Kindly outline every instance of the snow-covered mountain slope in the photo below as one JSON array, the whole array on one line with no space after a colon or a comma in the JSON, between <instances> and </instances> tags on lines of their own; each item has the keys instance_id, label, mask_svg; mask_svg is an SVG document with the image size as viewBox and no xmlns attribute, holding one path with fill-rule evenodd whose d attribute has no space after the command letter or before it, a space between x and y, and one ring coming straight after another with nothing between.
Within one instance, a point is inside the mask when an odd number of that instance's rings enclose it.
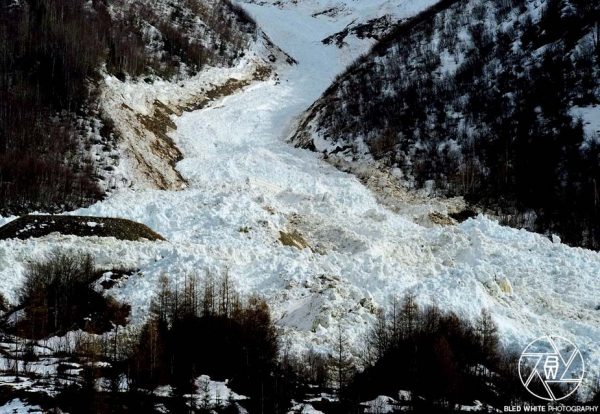
<instances>
[{"instance_id":1,"label":"snow-covered mountain slope","mask_svg":"<svg viewBox=\"0 0 600 414\"><path fill-rule=\"evenodd\" d=\"M413 292L422 304L432 303L473 320L483 308L488 308L499 325L504 344L519 349L542 333L564 335L580 347L593 373L600 369L600 334L599 287L600 254L572 248L538 235L501 226L482 216L457 226L427 228L381 206L375 195L353 176L335 169L310 152L291 147L284 141L298 117L328 86L336 74L369 46L369 40L357 40L343 49L320 41L343 28L346 22L312 16L313 10L296 5L243 4L272 40L299 63L280 66L277 75L173 120L178 128L171 136L184 156L176 167L189 184L183 191L137 190L123 189L104 201L72 213L105 216L120 216L143 222L166 237L169 241L148 243L53 235L40 239L0 241L0 291L12 301L22 280L23 264L60 247L93 253L99 264L140 268L141 272L117 284L110 293L132 305L132 321L138 323L146 318L149 304L162 274L181 279L188 273L221 272L227 270L243 292L261 294L268 300L278 325L285 331L295 353L310 347L322 352L330 351L340 326L358 351L364 335L374 320L377 307L385 307L391 297ZM281 244L281 234L301 234L309 247L302 249Z\"/></svg>"},{"instance_id":2,"label":"snow-covered mountain slope","mask_svg":"<svg viewBox=\"0 0 600 414\"><path fill-rule=\"evenodd\" d=\"M167 112L179 110L168 106L171 102L163 101L142 113L133 111L128 99L119 99L119 94L132 94L132 90L149 92L156 82L163 93L155 99L165 96L164 83L170 83L172 91L186 87L182 95L200 94L212 87L207 82L219 79L201 75L209 68L233 69L254 53L270 63L278 56L276 50L260 55L261 49L270 49L268 41L248 16L238 7L225 0L24 0L0 3L0 27L3 60L0 69L0 145L2 152L0 159L0 211L5 214L36 211L57 212L88 205L119 185L139 184L135 178L145 177L144 185L151 184L159 188L178 188L184 181L172 167L180 155L165 136ZM148 102L136 102L137 108Z\"/></svg>"},{"instance_id":3,"label":"snow-covered mountain slope","mask_svg":"<svg viewBox=\"0 0 600 414\"><path fill-rule=\"evenodd\" d=\"M111 156L117 161L112 164L104 179L109 189L131 186L137 188L156 188L166 190L178 190L187 186L187 181L176 168L176 164L183 156L168 134L177 127L169 117L204 106L211 101L232 93L255 81L259 81L269 77L276 61L283 65L293 63L283 52L273 45L263 33L259 32L258 38L233 67L221 66L207 67L192 76L184 76L169 80L158 78L149 83L141 79L131 79L123 81L114 76L106 75L102 83L99 105L104 118L110 120L119 138L115 150L108 157L102 144L95 146L92 151L98 164Z\"/></svg>"},{"instance_id":4,"label":"snow-covered mountain slope","mask_svg":"<svg viewBox=\"0 0 600 414\"><path fill-rule=\"evenodd\" d=\"M203 106L208 101L213 100L253 81L263 79L269 75L275 62L284 61L288 58L278 49L240 8L222 0L186 0L172 1L120 0L106 7L114 25L134 26L144 47L143 58L147 67L131 76L115 71L106 73L100 84L98 101L102 119L109 123L118 140L114 152L106 155L105 145L98 145L92 150L96 163L101 164L111 160L117 160L101 171L105 185L110 190L127 186L176 190L186 187L186 181L174 167L182 155L167 134L175 127L169 119L171 115Z\"/></svg>"},{"instance_id":5,"label":"snow-covered mountain slope","mask_svg":"<svg viewBox=\"0 0 600 414\"><path fill-rule=\"evenodd\" d=\"M597 107L600 102L600 3L577 0L522 0L507 2L484 0L443 0L434 7L401 25L344 73L306 113L292 139L296 145L322 152L331 160L346 162L345 169L361 168L367 163L391 173L408 188L424 190L437 196L463 196L476 208L494 212L507 223L546 234L557 233L567 244L600 249L600 206L596 182L600 180Z\"/></svg>"},{"instance_id":6,"label":"snow-covered mountain slope","mask_svg":"<svg viewBox=\"0 0 600 414\"><path fill-rule=\"evenodd\" d=\"M341 48L347 46L357 39L379 39L392 30L394 26L430 6L435 4L439 0L305 0L299 2L295 0L240 0L244 2L262 5L268 4L283 9L298 9L316 19L327 20L335 24L338 28L333 33L329 33L321 40L327 44L334 44Z\"/></svg>"}]
</instances>

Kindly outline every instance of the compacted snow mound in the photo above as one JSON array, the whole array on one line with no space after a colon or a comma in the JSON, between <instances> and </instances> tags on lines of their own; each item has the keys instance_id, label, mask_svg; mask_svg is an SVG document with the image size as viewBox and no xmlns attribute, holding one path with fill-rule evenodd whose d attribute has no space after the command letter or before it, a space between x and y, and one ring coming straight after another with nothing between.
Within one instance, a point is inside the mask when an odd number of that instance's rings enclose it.
<instances>
[{"instance_id":1,"label":"compacted snow mound","mask_svg":"<svg viewBox=\"0 0 600 414\"><path fill-rule=\"evenodd\" d=\"M55 247L91 252L99 264L142 269L110 290L116 298L132 304L132 321L139 324L147 317L149 304L163 274L176 278L192 273L228 271L243 293L260 293L268 300L274 317L295 353L311 348L324 352L331 350L339 326L358 351L377 311L393 297L413 292L421 304L432 304L474 320L484 308L489 309L499 326L504 343L519 350L538 336L549 334L564 336L580 347L591 371L600 369L600 284L600 254L569 247L536 234L503 227L481 215L456 226L426 228L381 206L374 195L355 178L320 160L314 153L292 147L283 141L296 119L327 87L334 76L371 44L363 39L341 49L323 44L321 39L342 29L345 23L316 17L299 5L286 7L249 4L244 5L277 45L299 62L281 69L278 77L252 85L239 92L176 119L177 130L171 135L185 157L176 167L190 185L182 191L122 190L105 200L73 214L125 217L148 225L169 240L147 243L103 238L50 235L40 239L0 241L0 290L13 302L26 261L42 258ZM301 235L307 246L287 246L280 242L281 232Z\"/></svg>"}]
</instances>

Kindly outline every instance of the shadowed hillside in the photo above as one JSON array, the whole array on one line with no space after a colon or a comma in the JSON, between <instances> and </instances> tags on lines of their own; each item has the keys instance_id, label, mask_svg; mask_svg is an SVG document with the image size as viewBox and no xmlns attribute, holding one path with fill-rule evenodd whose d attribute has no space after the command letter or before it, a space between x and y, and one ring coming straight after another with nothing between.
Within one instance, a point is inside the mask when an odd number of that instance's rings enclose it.
<instances>
[{"instance_id":1,"label":"shadowed hillside","mask_svg":"<svg viewBox=\"0 0 600 414\"><path fill-rule=\"evenodd\" d=\"M541 232L558 234L569 244L600 249L600 202L598 184L600 180L600 150L597 120L600 116L600 8L597 3L579 0L519 1L462 0L444 2L398 27L366 56L349 68L309 110L293 139L297 145L314 149L335 158L368 163L376 160L402 180L408 188L424 189L434 196L464 196L471 204L500 216L505 223Z\"/></svg>"}]
</instances>

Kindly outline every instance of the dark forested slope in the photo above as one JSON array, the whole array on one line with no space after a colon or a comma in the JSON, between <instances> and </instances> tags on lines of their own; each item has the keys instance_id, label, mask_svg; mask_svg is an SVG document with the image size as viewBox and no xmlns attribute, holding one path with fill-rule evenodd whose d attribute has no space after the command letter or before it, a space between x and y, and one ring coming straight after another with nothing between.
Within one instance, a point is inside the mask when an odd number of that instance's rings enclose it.
<instances>
[{"instance_id":1,"label":"dark forested slope","mask_svg":"<svg viewBox=\"0 0 600 414\"><path fill-rule=\"evenodd\" d=\"M166 78L194 74L207 64L231 66L256 37L256 25L241 10L226 0L178 0L174 1L126 0L21 0L2 2L0 9L0 214L12 214L35 210L58 211L86 204L102 196L89 152L89 147L101 137L107 138L110 134L110 120L99 119L96 102L100 76L103 70L120 78L152 76Z\"/></svg>"},{"instance_id":2,"label":"dark forested slope","mask_svg":"<svg viewBox=\"0 0 600 414\"><path fill-rule=\"evenodd\" d=\"M384 39L367 55L350 67L308 111L293 139L299 145L358 162L374 160L390 168L399 168L407 187L429 189L433 194L445 196L464 195L470 203L497 213L508 223L538 231L558 234L568 243L600 249L600 138L594 126L600 117L600 3L583 0L445 0L433 9L399 26L393 34Z\"/></svg>"}]
</instances>

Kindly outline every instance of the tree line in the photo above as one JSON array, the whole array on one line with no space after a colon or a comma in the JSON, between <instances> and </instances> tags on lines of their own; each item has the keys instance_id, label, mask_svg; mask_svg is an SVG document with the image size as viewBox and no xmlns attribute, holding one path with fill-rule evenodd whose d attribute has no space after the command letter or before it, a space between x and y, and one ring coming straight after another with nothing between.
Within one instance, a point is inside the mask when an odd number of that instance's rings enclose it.
<instances>
[{"instance_id":1,"label":"tree line","mask_svg":"<svg viewBox=\"0 0 600 414\"><path fill-rule=\"evenodd\" d=\"M377 313L375 322L364 338L364 345L350 344L341 324L332 338L329 351L290 352L291 342L273 320L267 301L257 296L242 296L229 273L196 275L162 275L151 303L146 321L139 327L128 326L129 305L119 303L97 287L97 280L104 273L89 255L56 251L45 260L35 261L27 266L19 304L13 308L7 304L3 305L2 334L13 336L18 357L5 371L17 377L27 377L27 363L40 359L35 350L47 338L81 330L74 344L55 349L56 354L82 367L78 379L61 383L61 371L57 375L52 395L28 393L27 398L46 409L73 412L153 412L160 406L163 412L226 413L288 413L294 404L309 399L316 409L330 413L362 413L365 409L364 403L384 394L395 399L402 390L406 398L392 408L398 412L409 409L416 412L459 412L477 400L489 408L521 403L529 398L516 373L518 356L501 346L498 329L490 313L484 310L473 323L435 306L419 306L412 295L393 300ZM237 401L225 394L215 404L197 382L203 374L217 381L226 381L229 390L249 398ZM0 391L0 402L14 398L15 393ZM165 387L170 390L168 394L156 392Z\"/></svg>"}]
</instances>

